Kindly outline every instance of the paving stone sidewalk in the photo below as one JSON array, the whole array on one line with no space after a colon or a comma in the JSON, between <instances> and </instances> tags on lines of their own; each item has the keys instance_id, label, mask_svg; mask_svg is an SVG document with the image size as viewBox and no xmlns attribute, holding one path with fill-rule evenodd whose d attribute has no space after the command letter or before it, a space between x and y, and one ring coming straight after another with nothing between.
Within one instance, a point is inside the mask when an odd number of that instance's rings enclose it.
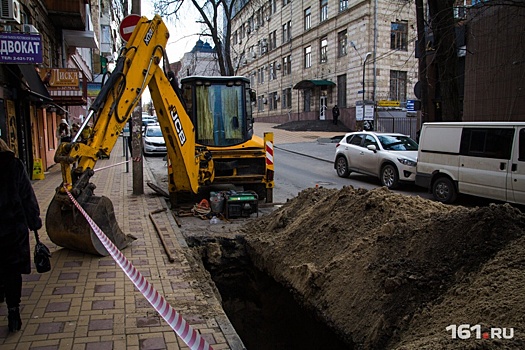
<instances>
[{"instance_id":1,"label":"paving stone sidewalk","mask_svg":"<svg viewBox=\"0 0 525 350\"><path fill-rule=\"evenodd\" d=\"M52 251L52 271L39 275L34 268L30 275L24 275L21 309L22 331L9 334L7 326L7 308L4 302L0 306L0 348L4 350L15 349L51 350L56 349L94 350L117 349L188 349L185 345L134 286L110 256L106 257L95 256L62 248L51 242L44 228L39 231L42 240ZM133 195L131 164L127 173L125 164L121 164L97 172L92 179L97 187L95 194L108 196L113 203L117 220L124 233L135 235L138 239L122 252L182 316L193 327L201 333L214 349L243 349L244 347L208 284L203 285L195 277L196 262L192 257L179 229L169 211L158 213L153 216L175 260L170 264L149 215L152 211L166 207L165 201L155 194L148 186L144 186L145 195ZM42 219L45 219L47 208L61 182L60 166L55 164L45 175L45 179L32 181L40 205ZM123 144L119 139L109 159L103 159L97 162L97 169L124 161ZM152 181L153 177L148 168L144 166L144 181ZM33 236L30 245L34 246Z\"/></svg>"}]
</instances>

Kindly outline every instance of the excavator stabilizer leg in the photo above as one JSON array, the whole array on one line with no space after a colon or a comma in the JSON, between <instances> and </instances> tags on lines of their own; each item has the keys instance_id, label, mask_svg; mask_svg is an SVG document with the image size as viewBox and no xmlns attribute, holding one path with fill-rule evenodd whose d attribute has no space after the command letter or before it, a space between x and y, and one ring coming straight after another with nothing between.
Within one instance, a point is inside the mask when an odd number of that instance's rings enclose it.
<instances>
[{"instance_id":1,"label":"excavator stabilizer leg","mask_svg":"<svg viewBox=\"0 0 525 350\"><path fill-rule=\"evenodd\" d=\"M52 242L62 247L95 255L107 256L109 254L100 241L84 217L76 208L62 202L55 197L51 202L47 211L46 218L46 230L48 235ZM120 228L115 217L114 208L110 199L104 196L91 196L88 202L82 204L82 206L87 213L112 242L116 245L119 250L126 248L136 237L129 235L125 235Z\"/></svg>"}]
</instances>

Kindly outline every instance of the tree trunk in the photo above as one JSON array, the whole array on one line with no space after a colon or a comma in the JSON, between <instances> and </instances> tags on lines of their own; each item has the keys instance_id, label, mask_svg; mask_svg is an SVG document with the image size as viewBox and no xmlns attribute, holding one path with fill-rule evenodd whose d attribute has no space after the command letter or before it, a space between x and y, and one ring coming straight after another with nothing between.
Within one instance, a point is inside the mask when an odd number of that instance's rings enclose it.
<instances>
[{"instance_id":1,"label":"tree trunk","mask_svg":"<svg viewBox=\"0 0 525 350\"><path fill-rule=\"evenodd\" d=\"M434 44L435 52L434 63L437 67L439 82L435 103L436 109L440 109L441 121L461 121L457 71L457 54L455 28L455 23L453 10L454 0L428 0L430 19L430 26L434 36Z\"/></svg>"}]
</instances>

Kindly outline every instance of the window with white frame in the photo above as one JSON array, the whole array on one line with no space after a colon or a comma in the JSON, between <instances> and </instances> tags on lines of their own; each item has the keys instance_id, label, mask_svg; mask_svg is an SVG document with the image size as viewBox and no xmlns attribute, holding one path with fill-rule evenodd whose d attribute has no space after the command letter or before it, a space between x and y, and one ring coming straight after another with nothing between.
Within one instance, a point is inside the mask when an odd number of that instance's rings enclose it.
<instances>
[{"instance_id":1,"label":"window with white frame","mask_svg":"<svg viewBox=\"0 0 525 350\"><path fill-rule=\"evenodd\" d=\"M305 48L304 49L304 68L310 68L312 65L312 51L311 53L312 48L313 47L309 46Z\"/></svg>"},{"instance_id":2,"label":"window with white frame","mask_svg":"<svg viewBox=\"0 0 525 350\"><path fill-rule=\"evenodd\" d=\"M327 37L323 37L320 41L320 62L322 63L326 63L327 61L328 46L328 42Z\"/></svg>"},{"instance_id":3,"label":"window with white frame","mask_svg":"<svg viewBox=\"0 0 525 350\"><path fill-rule=\"evenodd\" d=\"M292 106L292 90L291 88L287 88L283 90L282 91L282 102L281 107L284 108L291 108Z\"/></svg>"},{"instance_id":4,"label":"window with white frame","mask_svg":"<svg viewBox=\"0 0 525 350\"><path fill-rule=\"evenodd\" d=\"M322 22L328 19L328 0L320 0L320 21Z\"/></svg>"},{"instance_id":5,"label":"window with white frame","mask_svg":"<svg viewBox=\"0 0 525 350\"><path fill-rule=\"evenodd\" d=\"M274 31L269 34L269 50L273 50L273 49L277 48L276 39L277 31Z\"/></svg>"},{"instance_id":6,"label":"window with white frame","mask_svg":"<svg viewBox=\"0 0 525 350\"><path fill-rule=\"evenodd\" d=\"M286 43L290 41L291 39L291 21L289 21L282 25L283 35L283 43Z\"/></svg>"},{"instance_id":7,"label":"window with white frame","mask_svg":"<svg viewBox=\"0 0 525 350\"><path fill-rule=\"evenodd\" d=\"M258 69L258 82L259 84L263 84L264 82L264 69L265 71L264 67L262 67Z\"/></svg>"},{"instance_id":8,"label":"window with white frame","mask_svg":"<svg viewBox=\"0 0 525 350\"><path fill-rule=\"evenodd\" d=\"M107 25L101 25L101 43L104 44L111 44L111 27Z\"/></svg>"},{"instance_id":9,"label":"window with white frame","mask_svg":"<svg viewBox=\"0 0 525 350\"><path fill-rule=\"evenodd\" d=\"M292 74L291 73L291 55L287 55L289 56L284 56L282 59L282 66L283 76Z\"/></svg>"},{"instance_id":10,"label":"window with white frame","mask_svg":"<svg viewBox=\"0 0 525 350\"><path fill-rule=\"evenodd\" d=\"M276 62L269 64L269 80L275 80L277 77L277 66Z\"/></svg>"},{"instance_id":11,"label":"window with white frame","mask_svg":"<svg viewBox=\"0 0 525 350\"><path fill-rule=\"evenodd\" d=\"M308 7L308 8L304 10L304 30L306 31L310 29L311 27L311 7Z\"/></svg>"},{"instance_id":12,"label":"window with white frame","mask_svg":"<svg viewBox=\"0 0 525 350\"><path fill-rule=\"evenodd\" d=\"M341 12L347 9L348 7L348 0L339 0L339 11Z\"/></svg>"},{"instance_id":13,"label":"window with white frame","mask_svg":"<svg viewBox=\"0 0 525 350\"><path fill-rule=\"evenodd\" d=\"M277 11L277 0L269 0L269 13L271 14L275 14Z\"/></svg>"},{"instance_id":14,"label":"window with white frame","mask_svg":"<svg viewBox=\"0 0 525 350\"><path fill-rule=\"evenodd\" d=\"M338 33L338 57L341 57L347 55L347 30L344 30Z\"/></svg>"},{"instance_id":15,"label":"window with white frame","mask_svg":"<svg viewBox=\"0 0 525 350\"><path fill-rule=\"evenodd\" d=\"M275 110L277 110L278 93L276 92L272 92L270 93L269 94L268 101L269 109L270 111Z\"/></svg>"},{"instance_id":16,"label":"window with white frame","mask_svg":"<svg viewBox=\"0 0 525 350\"><path fill-rule=\"evenodd\" d=\"M257 105L259 113L264 111L264 104L267 103L267 100L264 95L260 95L257 100Z\"/></svg>"}]
</instances>

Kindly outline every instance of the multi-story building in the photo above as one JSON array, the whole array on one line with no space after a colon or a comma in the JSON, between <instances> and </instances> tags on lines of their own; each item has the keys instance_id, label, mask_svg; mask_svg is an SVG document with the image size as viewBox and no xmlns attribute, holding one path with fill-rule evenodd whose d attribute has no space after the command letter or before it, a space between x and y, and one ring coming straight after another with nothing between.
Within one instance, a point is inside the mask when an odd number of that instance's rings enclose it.
<instances>
[{"instance_id":1,"label":"multi-story building","mask_svg":"<svg viewBox=\"0 0 525 350\"><path fill-rule=\"evenodd\" d=\"M341 111L340 120L349 127L356 128L356 112L358 117L373 118L373 107L371 115L361 107L363 103L373 105L402 108L407 100L413 98L413 88L418 79L418 67L414 52L416 29L415 7L411 2L391 0L273 0L266 1L251 0L240 1L232 20L232 41L231 54L238 74L251 78L252 87L257 90L258 99L255 114L257 120L280 123L295 120L331 119L331 109L336 103Z\"/></svg>"},{"instance_id":2,"label":"multi-story building","mask_svg":"<svg viewBox=\"0 0 525 350\"><path fill-rule=\"evenodd\" d=\"M184 54L180 62L182 66L178 72L178 77L181 78L192 75L215 76L220 75L220 72L217 61L217 56L214 48L212 48L210 44L199 39L191 51Z\"/></svg>"}]
</instances>

